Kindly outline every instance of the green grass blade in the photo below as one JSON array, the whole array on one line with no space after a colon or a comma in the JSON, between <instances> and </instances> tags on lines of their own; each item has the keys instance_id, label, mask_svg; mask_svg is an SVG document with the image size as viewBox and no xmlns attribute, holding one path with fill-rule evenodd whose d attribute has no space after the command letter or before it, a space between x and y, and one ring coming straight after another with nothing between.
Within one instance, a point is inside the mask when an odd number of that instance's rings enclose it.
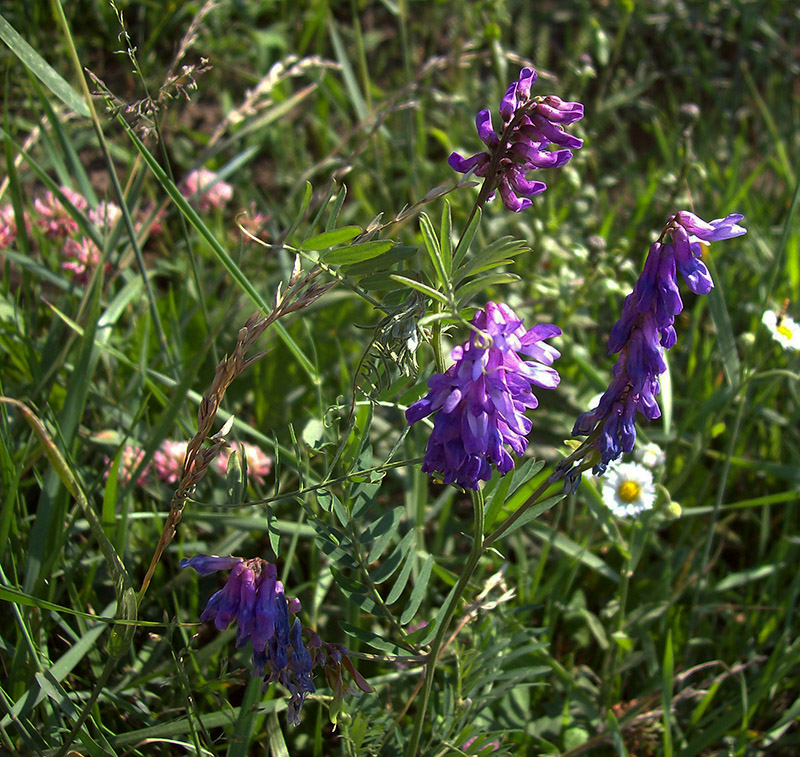
<instances>
[{"instance_id":1,"label":"green grass blade","mask_svg":"<svg viewBox=\"0 0 800 757\"><path fill-rule=\"evenodd\" d=\"M88 118L90 114L88 109L82 98L14 29L0 13L0 37L25 66L57 97L76 113Z\"/></svg>"}]
</instances>

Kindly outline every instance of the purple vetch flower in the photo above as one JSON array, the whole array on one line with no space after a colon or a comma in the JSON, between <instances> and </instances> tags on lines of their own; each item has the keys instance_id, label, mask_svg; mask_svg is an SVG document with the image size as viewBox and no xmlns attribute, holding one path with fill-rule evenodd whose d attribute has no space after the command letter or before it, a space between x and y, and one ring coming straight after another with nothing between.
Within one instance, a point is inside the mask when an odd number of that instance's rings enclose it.
<instances>
[{"instance_id":1,"label":"purple vetch flower","mask_svg":"<svg viewBox=\"0 0 800 757\"><path fill-rule=\"evenodd\" d=\"M660 237L651 247L643 269L631 293L625 299L621 316L612 329L609 340L609 354L620 353L613 371L613 380L595 408L580 415L573 429L573 435L597 435L594 445L600 454L601 460L594 468L595 475L601 475L610 462L633 449L636 437L635 418L637 411L650 421L661 415L656 397L660 390L659 377L666 369L664 353L676 343L674 320L683 308L675 273L680 272L689 289L695 294L707 294L714 284L702 259L703 243L737 237L747 232L738 224L744 216L736 214L707 223L690 212L682 211L670 218ZM569 486L578 485L574 471Z\"/></svg>"},{"instance_id":2,"label":"purple vetch flower","mask_svg":"<svg viewBox=\"0 0 800 757\"><path fill-rule=\"evenodd\" d=\"M530 97L531 86L538 76L533 69L526 67L521 70L518 80L511 84L501 102L499 110L502 123L500 135L493 129L490 110L481 110L475 119L479 138L490 149L466 158L453 151L447 162L456 171L464 174L475 168L475 175L483 177L491 184L488 199L492 199L496 188L505 206L518 213L532 204L530 198L546 190L546 183L536 180L529 180L525 177L529 171L547 168L557 168L567 163L572 157L571 149L578 149L584 144L582 140L564 131L563 126L571 124L583 117L583 104L576 102L566 102L554 95ZM566 149L549 150L553 144Z\"/></svg>"},{"instance_id":3,"label":"purple vetch flower","mask_svg":"<svg viewBox=\"0 0 800 757\"><path fill-rule=\"evenodd\" d=\"M477 311L473 319L474 333L464 345L455 347L450 354L455 363L443 374L434 374L428 381L429 393L406 410L406 419L410 425L435 412L434 429L428 442L422 471L441 474L444 483L454 483L465 488L477 489L479 480L488 481L492 476L491 462L504 474L514 468L514 462L504 445L508 445L518 457L526 450L532 423L524 414L526 408L537 408L538 402L531 389L533 385L545 388L556 388L560 379L555 369L549 367L561 354L543 340L562 334L559 328L549 324L540 324L528 330L508 305L489 302L483 310ZM518 352L530 356L533 360L520 360Z\"/></svg>"},{"instance_id":4,"label":"purple vetch flower","mask_svg":"<svg viewBox=\"0 0 800 757\"><path fill-rule=\"evenodd\" d=\"M283 583L277 579L276 566L260 558L222 557L197 555L179 560L179 567L191 567L204 576L220 570L231 570L230 575L224 587L210 598L200 617L201 622L212 621L217 629L223 630L235 620L237 624L236 647L243 648L250 640L253 650L253 675L263 677L266 684L278 680L290 693L288 716L289 722L296 725L299 721L299 714L307 695L316 691L312 675L313 668L318 665L330 666L330 653L319 652L334 647L340 659L337 664L344 664L362 692L372 690L360 675L355 672L343 646L323 644L315 633L304 627L297 615L301 608L299 600L285 597ZM304 640L304 634L309 637L308 646ZM331 674L326 666L326 677Z\"/></svg>"}]
</instances>

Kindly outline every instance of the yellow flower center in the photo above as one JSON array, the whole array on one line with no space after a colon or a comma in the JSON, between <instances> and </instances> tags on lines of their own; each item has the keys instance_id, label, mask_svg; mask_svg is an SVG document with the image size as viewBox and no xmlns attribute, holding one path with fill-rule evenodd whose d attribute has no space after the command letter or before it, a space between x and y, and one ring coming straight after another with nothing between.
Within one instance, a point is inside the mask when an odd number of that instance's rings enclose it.
<instances>
[{"instance_id":1,"label":"yellow flower center","mask_svg":"<svg viewBox=\"0 0 800 757\"><path fill-rule=\"evenodd\" d=\"M626 480L619 485L617 493L620 499L627 503L630 503L638 499L641 491L641 487L637 482L630 480Z\"/></svg>"},{"instance_id":2,"label":"yellow flower center","mask_svg":"<svg viewBox=\"0 0 800 757\"><path fill-rule=\"evenodd\" d=\"M785 324L781 324L776 327L777 332L784 337L788 339L792 338L792 332Z\"/></svg>"}]
</instances>

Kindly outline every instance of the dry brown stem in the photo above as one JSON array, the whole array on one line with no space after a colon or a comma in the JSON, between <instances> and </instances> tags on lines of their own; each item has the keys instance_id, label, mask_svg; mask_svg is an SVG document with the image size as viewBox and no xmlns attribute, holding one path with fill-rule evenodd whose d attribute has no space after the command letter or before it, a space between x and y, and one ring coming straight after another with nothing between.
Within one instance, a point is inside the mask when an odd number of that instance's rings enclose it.
<instances>
[{"instance_id":1,"label":"dry brown stem","mask_svg":"<svg viewBox=\"0 0 800 757\"><path fill-rule=\"evenodd\" d=\"M328 291L335 283L320 284L315 282L322 270L316 267L304 275L297 259L285 293L278 286L272 311L266 317L260 313L253 314L239 331L235 348L231 355L224 356L217 366L211 385L202 398L198 411L198 430L188 444L179 482L171 501L170 509L152 559L139 593L140 602L148 587L155 569L164 551L174 537L188 496L204 476L209 466L226 442L225 438L233 421L232 417L215 435L211 432L227 389L244 370L267 353L261 352L248 357L248 353L255 343L271 324L290 313L306 308Z\"/></svg>"}]
</instances>

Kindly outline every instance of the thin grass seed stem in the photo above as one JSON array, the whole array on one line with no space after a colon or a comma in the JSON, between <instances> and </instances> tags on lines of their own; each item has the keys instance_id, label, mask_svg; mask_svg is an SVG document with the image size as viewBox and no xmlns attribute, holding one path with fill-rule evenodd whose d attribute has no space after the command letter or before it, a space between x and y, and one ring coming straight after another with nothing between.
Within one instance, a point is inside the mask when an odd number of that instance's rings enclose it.
<instances>
[{"instance_id":1,"label":"thin grass seed stem","mask_svg":"<svg viewBox=\"0 0 800 757\"><path fill-rule=\"evenodd\" d=\"M419 706L419 715L415 720L413 732L406 751L406 757L415 757L418 753L426 713L432 689L435 670L445 637L460 600L464 593L485 549L483 534L485 515L485 504L482 490L471 491L473 506L474 522L472 547L466 564L459 578L451 600L438 624L436 633L429 652L422 692L422 700Z\"/></svg>"},{"instance_id":2,"label":"thin grass seed stem","mask_svg":"<svg viewBox=\"0 0 800 757\"><path fill-rule=\"evenodd\" d=\"M172 363L165 334L158 311L154 295L141 250L136 239L136 233L114 165L93 101L65 14L60 0L52 0L53 9L63 32L69 56L75 69L83 97L89 110L92 123L108 172L111 183L118 200L123 219L127 229L141 275L156 330L160 348L167 364Z\"/></svg>"}]
</instances>

